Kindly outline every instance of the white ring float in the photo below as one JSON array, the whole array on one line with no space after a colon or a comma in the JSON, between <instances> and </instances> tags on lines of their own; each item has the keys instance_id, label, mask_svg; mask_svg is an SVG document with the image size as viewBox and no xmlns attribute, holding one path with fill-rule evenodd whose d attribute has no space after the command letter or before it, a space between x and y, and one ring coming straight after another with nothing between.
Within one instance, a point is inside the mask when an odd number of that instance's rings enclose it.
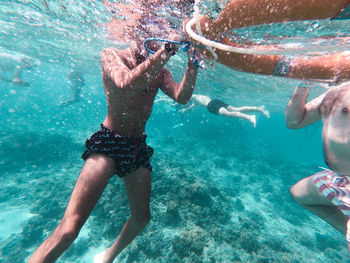
<instances>
[{"instance_id":1,"label":"white ring float","mask_svg":"<svg viewBox=\"0 0 350 263\"><path fill-rule=\"evenodd\" d=\"M267 48L266 46L260 45L254 45L254 47L236 47L227 45L214 41L205 38L196 33L192 30L192 26L196 23L196 18L192 18L185 26L186 32L195 40L199 42L208 47L219 49L224 51L244 54L265 55L288 55L303 54L315 52L327 52L346 51L350 51L350 44L346 44L339 46L330 45L326 46L301 47L287 47L289 48L273 47Z\"/></svg>"}]
</instances>

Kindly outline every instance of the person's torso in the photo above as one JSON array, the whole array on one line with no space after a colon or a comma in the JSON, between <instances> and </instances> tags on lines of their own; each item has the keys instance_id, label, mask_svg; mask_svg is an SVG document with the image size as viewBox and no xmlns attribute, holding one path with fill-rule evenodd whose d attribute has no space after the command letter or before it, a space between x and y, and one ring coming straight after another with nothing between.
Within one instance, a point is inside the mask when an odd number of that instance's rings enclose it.
<instances>
[{"instance_id":1,"label":"person's torso","mask_svg":"<svg viewBox=\"0 0 350 263\"><path fill-rule=\"evenodd\" d=\"M338 97L328 101L328 103L332 103L330 110L330 114L328 116L324 116L323 121L323 127L322 134L324 146L324 153L326 161L330 168L336 172L343 175L350 175L350 85L348 90L342 93L339 93Z\"/></svg>"},{"instance_id":2,"label":"person's torso","mask_svg":"<svg viewBox=\"0 0 350 263\"><path fill-rule=\"evenodd\" d=\"M146 88L137 94L133 94L122 89L116 87L112 81L104 78L104 85L107 101L108 114L104 124L109 128L119 134L129 137L140 137L145 131L146 124L151 114L155 97L159 88L162 84L162 79L160 75Z\"/></svg>"}]
</instances>

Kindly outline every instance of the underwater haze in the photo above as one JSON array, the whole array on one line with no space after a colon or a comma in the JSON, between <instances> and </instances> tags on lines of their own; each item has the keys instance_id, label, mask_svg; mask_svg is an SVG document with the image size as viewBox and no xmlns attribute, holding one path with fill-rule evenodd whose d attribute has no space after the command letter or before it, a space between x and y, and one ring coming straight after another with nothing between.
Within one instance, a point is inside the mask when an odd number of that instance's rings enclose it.
<instances>
[{"instance_id":1,"label":"underwater haze","mask_svg":"<svg viewBox=\"0 0 350 263\"><path fill-rule=\"evenodd\" d=\"M326 165L323 160L320 122L299 130L288 130L285 125L284 112L297 81L283 78L250 74L229 69L218 64L214 67L199 71L195 92L217 98L235 106L265 106L270 112L270 119L258 113L256 129L248 120L216 116L199 107L181 114L165 100L155 103L147 129L147 143L155 149L151 160L152 168L151 221L145 229L118 257L115 262L176 263L180 262L325 263L343 263L348 261L345 237L329 225L294 202L288 189L298 181L317 172ZM102 85L99 55L103 48L111 46L123 48L125 44L112 41L104 27L114 16L102 1L59 0L55 1L34 0L0 1L0 60L0 65L21 58L29 59L36 66L23 72L22 79L28 83L17 85L9 81L10 73L2 70L0 82L0 172L1 176L0 203L0 262L24 263L34 251L53 231L61 219L78 175L84 163L81 157L86 139L99 128L106 115L106 102ZM102 197L76 240L57 262L70 263L91 263L94 255L112 244L129 216L128 202L122 181L115 175L110 181ZM313 36L327 35L330 31L343 35L349 32L349 25L341 21L314 21L290 24L285 32L286 25L272 25L240 30L236 32L249 38L259 39L268 27L274 34L297 35L309 33ZM73 69L82 73L85 83L79 96L79 101L62 108L58 105L72 96L68 75ZM166 65L176 81L180 81L185 71L187 54L179 51ZM313 98L326 91L322 85L316 85L308 97Z\"/></svg>"}]
</instances>

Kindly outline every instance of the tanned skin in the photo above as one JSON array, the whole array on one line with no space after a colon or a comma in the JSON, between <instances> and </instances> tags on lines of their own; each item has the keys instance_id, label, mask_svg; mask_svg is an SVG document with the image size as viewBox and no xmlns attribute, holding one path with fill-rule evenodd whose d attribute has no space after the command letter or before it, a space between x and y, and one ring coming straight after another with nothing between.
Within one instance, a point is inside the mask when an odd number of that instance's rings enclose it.
<instances>
[{"instance_id":1,"label":"tanned skin","mask_svg":"<svg viewBox=\"0 0 350 263\"><path fill-rule=\"evenodd\" d=\"M152 111L154 99L159 89L176 101L185 105L191 97L194 90L198 68L188 60L186 71L180 84L174 81L169 71L163 67L174 53L178 50L174 45L160 47L158 51L149 58L147 53L143 49L140 44L135 44L125 50L119 50L115 48L108 48L102 51L101 57L103 86L106 94L108 113L103 123L106 127L123 136L137 138L144 134L146 124ZM116 161L101 154L92 154L86 161L74 188L63 218L55 230L32 255L28 262L32 263L53 262L68 248L78 235L80 230L95 206L113 173ZM125 187L128 197L131 215L125 224L116 241L105 251L100 262L111 263L117 256L138 234L146 226L150 219L150 212L149 205L150 201L151 183L150 171L144 167L140 167L135 171L123 177Z\"/></svg>"},{"instance_id":2,"label":"tanned skin","mask_svg":"<svg viewBox=\"0 0 350 263\"><path fill-rule=\"evenodd\" d=\"M299 129L318 121L322 120L323 125L322 132L322 136L325 161L330 168L339 175L350 176L350 108L350 81L335 87L332 88L320 96L306 103L307 97L311 86L297 86L288 104L286 111L286 119L287 127L293 129ZM348 219L341 210L320 192L314 181L314 174L301 180L292 187L290 191L293 198L298 203L327 222L342 233L346 235ZM348 242L348 249L350 247Z\"/></svg>"}]
</instances>

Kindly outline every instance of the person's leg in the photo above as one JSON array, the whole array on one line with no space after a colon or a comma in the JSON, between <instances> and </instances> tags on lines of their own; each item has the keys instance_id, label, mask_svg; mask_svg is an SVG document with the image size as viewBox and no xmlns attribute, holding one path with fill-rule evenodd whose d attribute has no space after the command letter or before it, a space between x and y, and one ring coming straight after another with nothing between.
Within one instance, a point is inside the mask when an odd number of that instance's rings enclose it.
<instances>
[{"instance_id":1,"label":"person's leg","mask_svg":"<svg viewBox=\"0 0 350 263\"><path fill-rule=\"evenodd\" d=\"M241 118L245 119L249 121L256 127L256 116L254 115L249 115L242 113L238 111L230 111L225 108L221 107L219 110L218 114L222 116L236 118Z\"/></svg>"},{"instance_id":2,"label":"person's leg","mask_svg":"<svg viewBox=\"0 0 350 263\"><path fill-rule=\"evenodd\" d=\"M115 164L113 160L102 155L95 154L88 158L81 172L74 188L63 218L55 230L41 245L30 258L28 262L29 263L54 262L70 245L78 235L81 228L94 208L110 178L113 174Z\"/></svg>"},{"instance_id":3,"label":"person's leg","mask_svg":"<svg viewBox=\"0 0 350 263\"><path fill-rule=\"evenodd\" d=\"M144 228L148 223L150 219L150 208L151 180L150 172L148 169L141 167L131 174L127 175L124 179L124 183L126 191L128 196L130 208L131 216L125 224L120 234L114 244L103 252L104 256L103 256L101 261L97 261L95 262L111 263L126 246L133 241L133 240Z\"/></svg>"},{"instance_id":4,"label":"person's leg","mask_svg":"<svg viewBox=\"0 0 350 263\"><path fill-rule=\"evenodd\" d=\"M270 116L270 115L268 111L265 107L266 106L260 106L258 107L250 106L234 107L230 105L229 106L225 108L230 111L249 112L254 112L258 111L265 115L268 119Z\"/></svg>"},{"instance_id":5,"label":"person's leg","mask_svg":"<svg viewBox=\"0 0 350 263\"><path fill-rule=\"evenodd\" d=\"M321 193L315 184L313 180L313 175L303 179L293 186L291 187L290 191L292 196L295 201L308 210L318 216L338 230L342 233L346 235L346 227L347 219L345 215L325 196Z\"/></svg>"}]
</instances>

